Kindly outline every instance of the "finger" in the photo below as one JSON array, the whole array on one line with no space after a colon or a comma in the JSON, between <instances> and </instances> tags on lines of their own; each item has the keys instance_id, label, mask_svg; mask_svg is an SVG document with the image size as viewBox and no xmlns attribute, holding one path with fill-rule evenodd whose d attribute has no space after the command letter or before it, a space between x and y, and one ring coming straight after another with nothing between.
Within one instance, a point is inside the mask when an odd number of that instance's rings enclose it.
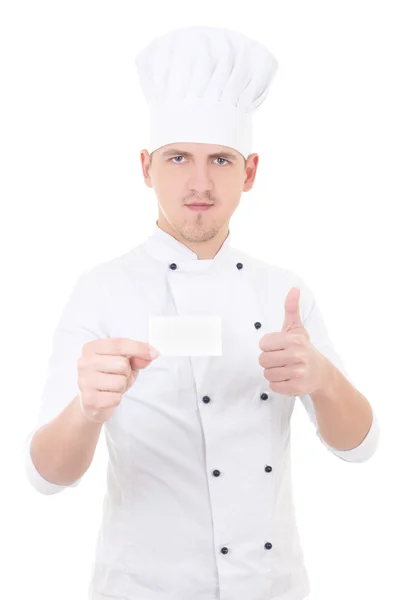
<instances>
[{"instance_id":1,"label":"finger","mask_svg":"<svg viewBox=\"0 0 400 600\"><path fill-rule=\"evenodd\" d=\"M90 342L85 345L85 351L94 352L98 354L104 354L139 358L146 360L153 360L150 354L151 345L147 343L126 338L101 338Z\"/></svg>"},{"instance_id":2,"label":"finger","mask_svg":"<svg viewBox=\"0 0 400 600\"><path fill-rule=\"evenodd\" d=\"M131 368L133 371L137 371L141 369L145 369L147 367L153 362L153 359L143 359L136 357L130 357L129 360Z\"/></svg>"},{"instance_id":3,"label":"finger","mask_svg":"<svg viewBox=\"0 0 400 600\"><path fill-rule=\"evenodd\" d=\"M287 367L273 367L264 370L264 373L267 380L271 382L286 382L290 380L296 374Z\"/></svg>"},{"instance_id":4,"label":"finger","mask_svg":"<svg viewBox=\"0 0 400 600\"><path fill-rule=\"evenodd\" d=\"M283 367L291 363L291 358L287 350L276 350L278 351L262 352L259 358L259 364L265 368Z\"/></svg>"},{"instance_id":5,"label":"finger","mask_svg":"<svg viewBox=\"0 0 400 600\"><path fill-rule=\"evenodd\" d=\"M260 349L266 352L284 350L288 348L292 340L292 334L288 332L275 332L271 333L268 333L263 336L260 341L259 344Z\"/></svg>"}]
</instances>

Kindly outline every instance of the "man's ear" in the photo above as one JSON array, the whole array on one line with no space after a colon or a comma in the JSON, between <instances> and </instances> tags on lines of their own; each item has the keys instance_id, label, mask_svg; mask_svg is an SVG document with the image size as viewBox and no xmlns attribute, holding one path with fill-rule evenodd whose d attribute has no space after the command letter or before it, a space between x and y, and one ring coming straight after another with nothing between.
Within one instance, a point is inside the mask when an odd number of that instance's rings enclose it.
<instances>
[{"instance_id":1,"label":"man's ear","mask_svg":"<svg viewBox=\"0 0 400 600\"><path fill-rule=\"evenodd\" d=\"M141 163L144 180L146 185L151 188L152 187L151 177L152 155L153 153L150 155L146 149L143 149L140 154Z\"/></svg>"},{"instance_id":2,"label":"man's ear","mask_svg":"<svg viewBox=\"0 0 400 600\"><path fill-rule=\"evenodd\" d=\"M251 153L248 157L246 161L246 165L245 172L246 177L243 186L243 191L247 191L251 190L254 184L257 170L259 161L259 155L255 153Z\"/></svg>"}]
</instances>

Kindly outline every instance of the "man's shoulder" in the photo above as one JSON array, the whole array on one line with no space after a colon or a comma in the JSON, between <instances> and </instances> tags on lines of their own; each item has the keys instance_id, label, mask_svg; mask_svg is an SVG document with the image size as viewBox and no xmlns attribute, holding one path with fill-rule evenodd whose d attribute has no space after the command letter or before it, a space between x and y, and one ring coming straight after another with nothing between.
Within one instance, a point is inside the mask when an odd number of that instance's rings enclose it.
<instances>
[{"instance_id":1,"label":"man's shoulder","mask_svg":"<svg viewBox=\"0 0 400 600\"><path fill-rule=\"evenodd\" d=\"M135 265L143 267L143 262L146 258L146 256L143 252L142 248L143 244L141 244L125 252L95 264L81 272L80 277L89 281L106 281L125 273L127 269L134 269Z\"/></svg>"}]
</instances>

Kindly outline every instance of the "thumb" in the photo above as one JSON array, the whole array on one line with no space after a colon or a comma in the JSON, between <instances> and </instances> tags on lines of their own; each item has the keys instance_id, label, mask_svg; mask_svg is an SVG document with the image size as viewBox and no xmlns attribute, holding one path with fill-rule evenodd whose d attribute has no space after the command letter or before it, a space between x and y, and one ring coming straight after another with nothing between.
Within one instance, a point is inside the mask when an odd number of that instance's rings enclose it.
<instances>
[{"instance_id":1,"label":"thumb","mask_svg":"<svg viewBox=\"0 0 400 600\"><path fill-rule=\"evenodd\" d=\"M299 303L300 297L300 288L291 288L286 298L285 303L285 316L283 325L282 332L289 331L296 328L303 327L303 324L301 320Z\"/></svg>"}]
</instances>

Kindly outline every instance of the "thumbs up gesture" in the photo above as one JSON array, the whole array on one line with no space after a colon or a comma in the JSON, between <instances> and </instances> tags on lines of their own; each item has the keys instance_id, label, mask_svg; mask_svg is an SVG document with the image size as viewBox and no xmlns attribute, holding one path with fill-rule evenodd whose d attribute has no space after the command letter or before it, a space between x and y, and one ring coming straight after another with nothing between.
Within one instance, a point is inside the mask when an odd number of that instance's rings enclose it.
<instances>
[{"instance_id":1,"label":"thumbs up gesture","mask_svg":"<svg viewBox=\"0 0 400 600\"><path fill-rule=\"evenodd\" d=\"M259 358L259 363L264 369L264 376L270 383L270 389L278 393L289 396L310 394L323 388L327 370L327 359L311 344L309 335L301 320L299 304L300 294L300 288L291 288L285 300L285 317L281 332L267 333L260 339L259 346L262 351Z\"/></svg>"}]
</instances>

